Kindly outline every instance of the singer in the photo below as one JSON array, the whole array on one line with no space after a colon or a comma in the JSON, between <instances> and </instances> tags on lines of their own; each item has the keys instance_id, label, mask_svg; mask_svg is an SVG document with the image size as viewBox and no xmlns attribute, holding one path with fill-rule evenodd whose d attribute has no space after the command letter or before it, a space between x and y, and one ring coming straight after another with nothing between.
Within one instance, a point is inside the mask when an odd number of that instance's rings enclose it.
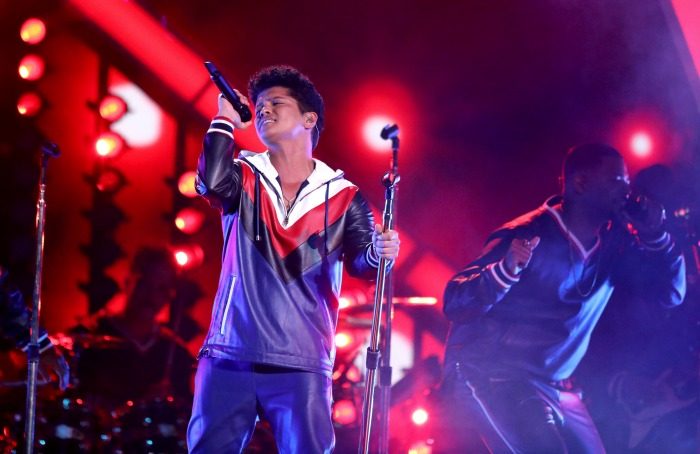
<instances>
[{"instance_id":1,"label":"singer","mask_svg":"<svg viewBox=\"0 0 700 454\"><path fill-rule=\"evenodd\" d=\"M254 119L245 123L227 100L219 96L218 111L207 132L198 164L197 192L221 213L224 234L222 267L210 328L199 354L192 416L188 428L188 446L191 453L240 452L249 444L258 416L264 416L271 425L280 453L325 453L333 451L335 439L331 416L331 376L335 353L334 341L343 264L356 276L375 279L379 258L396 259L400 244L396 231L381 232L357 186L345 179L343 173L312 157L324 125L324 102L309 78L290 66L276 66L263 69L251 78L248 89L254 110ZM252 122L267 150L262 153L241 152L234 160L234 130L248 128ZM251 104L237 91L244 105Z\"/></svg>"},{"instance_id":2,"label":"singer","mask_svg":"<svg viewBox=\"0 0 700 454\"><path fill-rule=\"evenodd\" d=\"M629 191L627 168L618 151L606 145L590 144L571 148L563 162L562 194L549 199L539 208L513 220L491 234L481 255L455 276L447 285L444 300L444 311L452 325L446 348L444 391L451 408L445 408L450 422L464 434L469 426L479 435L465 438L457 452L484 452L483 441L491 452L530 452L534 453L605 452L600 437L580 396L569 380L586 351L591 334L614 290L620 288L640 291L650 302L672 307L681 304L685 294L685 265L681 252L663 226L663 207L651 200L633 215L625 209Z\"/></svg>"}]
</instances>

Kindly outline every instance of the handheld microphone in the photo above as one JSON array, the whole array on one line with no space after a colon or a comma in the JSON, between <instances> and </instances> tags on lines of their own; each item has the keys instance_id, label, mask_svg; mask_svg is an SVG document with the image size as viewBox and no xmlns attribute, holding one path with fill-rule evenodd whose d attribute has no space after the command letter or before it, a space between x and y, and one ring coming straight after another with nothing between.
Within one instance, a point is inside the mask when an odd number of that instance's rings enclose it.
<instances>
[{"instance_id":1,"label":"handheld microphone","mask_svg":"<svg viewBox=\"0 0 700 454\"><path fill-rule=\"evenodd\" d=\"M250 109L245 105L241 103L240 99L213 63L209 61L203 62L210 75L211 79L226 99L231 103L233 107L240 116L242 121L245 122L251 120L252 116Z\"/></svg>"},{"instance_id":2,"label":"handheld microphone","mask_svg":"<svg viewBox=\"0 0 700 454\"><path fill-rule=\"evenodd\" d=\"M399 129L398 125L394 124L392 125L386 125L382 130L380 134L381 138L385 140L392 139L396 138L397 137L399 133Z\"/></svg>"}]
</instances>

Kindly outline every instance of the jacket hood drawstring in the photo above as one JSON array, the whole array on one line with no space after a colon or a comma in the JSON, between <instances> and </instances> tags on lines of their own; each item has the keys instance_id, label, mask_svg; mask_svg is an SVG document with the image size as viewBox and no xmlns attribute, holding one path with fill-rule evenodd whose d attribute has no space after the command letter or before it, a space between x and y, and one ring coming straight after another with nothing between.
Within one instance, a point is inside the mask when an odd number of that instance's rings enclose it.
<instances>
[{"instance_id":1,"label":"jacket hood drawstring","mask_svg":"<svg viewBox=\"0 0 700 454\"><path fill-rule=\"evenodd\" d=\"M329 208L329 197L330 183L332 180L326 182L325 200L324 205L325 203L324 228L324 251L323 253L326 258L328 255L328 230Z\"/></svg>"},{"instance_id":2,"label":"jacket hood drawstring","mask_svg":"<svg viewBox=\"0 0 700 454\"><path fill-rule=\"evenodd\" d=\"M260 230L260 204L260 174L258 170L253 167L255 176L255 189L254 212L254 218L255 238L256 243L261 241Z\"/></svg>"},{"instance_id":3,"label":"jacket hood drawstring","mask_svg":"<svg viewBox=\"0 0 700 454\"><path fill-rule=\"evenodd\" d=\"M255 176L254 192L255 192L253 204L254 204L254 221L255 241L257 242L261 241L260 228L260 215L261 211L260 192L260 172L258 168L254 165L244 156L239 155L239 159L244 162L248 164L253 171Z\"/></svg>"}]
</instances>

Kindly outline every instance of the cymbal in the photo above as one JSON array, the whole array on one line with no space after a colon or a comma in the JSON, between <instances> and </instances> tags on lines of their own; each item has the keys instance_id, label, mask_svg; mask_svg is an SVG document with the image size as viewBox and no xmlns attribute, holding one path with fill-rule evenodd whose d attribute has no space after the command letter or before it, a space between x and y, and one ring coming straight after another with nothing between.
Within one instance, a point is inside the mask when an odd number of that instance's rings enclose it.
<instances>
[{"instance_id":1,"label":"cymbal","mask_svg":"<svg viewBox=\"0 0 700 454\"><path fill-rule=\"evenodd\" d=\"M353 328L371 328L372 324L372 320L369 318L357 317L346 315L342 311L339 318L341 324L346 325Z\"/></svg>"},{"instance_id":2,"label":"cymbal","mask_svg":"<svg viewBox=\"0 0 700 454\"><path fill-rule=\"evenodd\" d=\"M80 350L90 348L115 348L127 345L128 340L117 336L105 335L89 333L78 333L66 334L60 333L52 337L52 341L57 345L67 350L72 351L76 349Z\"/></svg>"},{"instance_id":3,"label":"cymbal","mask_svg":"<svg viewBox=\"0 0 700 454\"><path fill-rule=\"evenodd\" d=\"M392 303L392 309L403 313L410 317L413 321L420 329L428 331L437 339L445 340L448 327L448 322L442 313L441 308L435 304L436 298L400 297L394 297ZM349 325L352 328L372 328L372 316L374 308L374 304L359 304L343 308L339 312L340 323Z\"/></svg>"}]
</instances>

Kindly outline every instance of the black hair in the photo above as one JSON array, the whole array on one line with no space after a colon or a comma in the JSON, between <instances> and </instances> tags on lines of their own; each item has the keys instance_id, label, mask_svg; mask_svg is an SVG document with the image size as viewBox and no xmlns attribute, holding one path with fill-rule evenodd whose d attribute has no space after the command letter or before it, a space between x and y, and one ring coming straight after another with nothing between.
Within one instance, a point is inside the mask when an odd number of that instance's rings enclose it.
<instances>
[{"instance_id":1,"label":"black hair","mask_svg":"<svg viewBox=\"0 0 700 454\"><path fill-rule=\"evenodd\" d=\"M264 68L259 71L251 77L248 85L249 95L254 105L256 104L259 94L265 90L276 86L288 88L291 96L298 102L302 113L311 112L316 113L318 117L315 128L312 132L313 149L317 146L320 134L324 127L324 104L323 99L309 78L298 70L292 67L284 65L277 65Z\"/></svg>"},{"instance_id":2,"label":"black hair","mask_svg":"<svg viewBox=\"0 0 700 454\"><path fill-rule=\"evenodd\" d=\"M604 144L593 143L578 145L570 148L567 152L562 169L562 176L565 182L572 176L577 173L588 171L596 169L601 165L604 158L613 157L623 159L619 151L612 147Z\"/></svg>"}]
</instances>

